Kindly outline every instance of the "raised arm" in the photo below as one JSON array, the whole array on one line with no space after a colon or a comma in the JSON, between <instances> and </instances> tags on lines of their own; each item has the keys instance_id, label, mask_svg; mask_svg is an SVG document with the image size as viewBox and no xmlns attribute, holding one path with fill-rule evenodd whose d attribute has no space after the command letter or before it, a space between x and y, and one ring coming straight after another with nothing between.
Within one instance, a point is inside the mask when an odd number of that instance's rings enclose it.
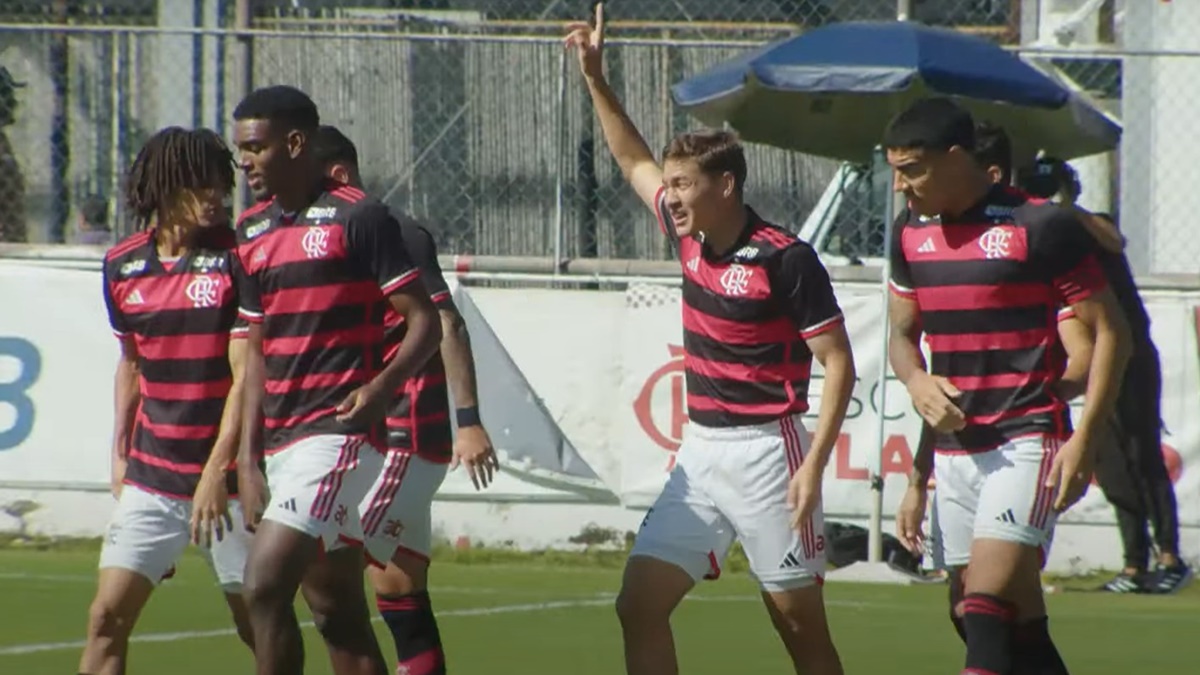
<instances>
[{"instance_id":1,"label":"raised arm","mask_svg":"<svg viewBox=\"0 0 1200 675\"><path fill-rule=\"evenodd\" d=\"M606 141L624 176L650 210L657 210L656 198L662 183L662 171L647 144L610 87L603 73L604 15L603 2L596 5L594 25L581 22L570 24L565 42L566 48L574 48Z\"/></svg>"}]
</instances>

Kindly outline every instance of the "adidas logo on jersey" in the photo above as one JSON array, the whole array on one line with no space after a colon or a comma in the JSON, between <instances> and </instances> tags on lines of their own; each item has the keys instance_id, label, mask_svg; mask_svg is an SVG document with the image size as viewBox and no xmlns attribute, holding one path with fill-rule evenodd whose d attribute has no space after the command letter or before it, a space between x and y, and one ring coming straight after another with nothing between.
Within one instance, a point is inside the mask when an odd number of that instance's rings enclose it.
<instances>
[{"instance_id":1,"label":"adidas logo on jersey","mask_svg":"<svg viewBox=\"0 0 1200 675\"><path fill-rule=\"evenodd\" d=\"M932 253L936 251L936 247L932 238L927 238L921 245L917 250L918 253Z\"/></svg>"},{"instance_id":2,"label":"adidas logo on jersey","mask_svg":"<svg viewBox=\"0 0 1200 675\"><path fill-rule=\"evenodd\" d=\"M689 260L686 264L687 269L692 272L696 272L698 270L699 262L699 255Z\"/></svg>"},{"instance_id":3,"label":"adidas logo on jersey","mask_svg":"<svg viewBox=\"0 0 1200 675\"><path fill-rule=\"evenodd\" d=\"M1000 514L995 519L996 521L1008 524L1017 524L1017 520L1012 510L1008 509Z\"/></svg>"},{"instance_id":4,"label":"adidas logo on jersey","mask_svg":"<svg viewBox=\"0 0 1200 675\"><path fill-rule=\"evenodd\" d=\"M801 562L793 553L789 552L779 566L779 569L791 569L803 566Z\"/></svg>"},{"instance_id":5,"label":"adidas logo on jersey","mask_svg":"<svg viewBox=\"0 0 1200 675\"><path fill-rule=\"evenodd\" d=\"M133 305L145 304L145 301L139 289L135 289L126 296L126 303Z\"/></svg>"}]
</instances>

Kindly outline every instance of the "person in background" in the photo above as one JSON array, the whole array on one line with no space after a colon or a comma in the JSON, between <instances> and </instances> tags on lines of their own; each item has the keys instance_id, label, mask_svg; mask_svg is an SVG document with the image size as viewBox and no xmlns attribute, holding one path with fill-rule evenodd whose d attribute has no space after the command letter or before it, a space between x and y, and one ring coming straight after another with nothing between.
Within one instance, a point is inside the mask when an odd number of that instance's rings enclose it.
<instances>
[{"instance_id":1,"label":"person in background","mask_svg":"<svg viewBox=\"0 0 1200 675\"><path fill-rule=\"evenodd\" d=\"M15 243L23 243L27 241L27 227L25 209L25 187L23 175L5 128L15 124L15 113L18 106L15 89L24 87L25 83L17 82L6 68L0 66L0 242Z\"/></svg>"},{"instance_id":2,"label":"person in background","mask_svg":"<svg viewBox=\"0 0 1200 675\"><path fill-rule=\"evenodd\" d=\"M112 233L108 223L108 201L99 196L92 196L85 198L80 206L80 212L78 221L76 243L86 245L107 245L111 243Z\"/></svg>"},{"instance_id":3,"label":"person in background","mask_svg":"<svg viewBox=\"0 0 1200 675\"><path fill-rule=\"evenodd\" d=\"M1096 475L1102 491L1115 509L1124 551L1124 568L1101 588L1109 592L1171 594L1181 589L1193 578L1193 571L1180 559L1178 513L1175 493L1161 450L1161 403L1162 375L1159 354L1151 336L1149 315L1138 292L1128 260L1122 251L1124 242L1114 221L1108 214L1091 214L1074 205L1082 191L1075 171L1062 160L1043 157L1019 178L1022 188L1033 195L1070 205L1093 221L1088 228L1099 245L1098 259L1130 326L1134 351L1124 375L1111 425L1113 434L1097 448ZM1080 393L1086 382L1086 370L1080 364L1089 361L1092 335L1068 310L1060 314L1059 333L1068 354L1065 395ZM1157 556L1151 569L1151 538L1146 525L1151 525Z\"/></svg>"}]
</instances>

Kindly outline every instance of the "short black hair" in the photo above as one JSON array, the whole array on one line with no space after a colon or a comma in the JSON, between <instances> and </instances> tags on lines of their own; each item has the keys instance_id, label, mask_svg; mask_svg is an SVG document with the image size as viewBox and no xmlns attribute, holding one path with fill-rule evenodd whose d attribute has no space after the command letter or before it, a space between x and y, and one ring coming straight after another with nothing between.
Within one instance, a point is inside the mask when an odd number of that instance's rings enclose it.
<instances>
[{"instance_id":1,"label":"short black hair","mask_svg":"<svg viewBox=\"0 0 1200 675\"><path fill-rule=\"evenodd\" d=\"M883 144L886 149L917 149L939 151L946 151L956 145L971 153L975 147L975 125L970 113L948 98L937 97L918 100L905 110L896 115L889 123L883 135Z\"/></svg>"},{"instance_id":2,"label":"short black hair","mask_svg":"<svg viewBox=\"0 0 1200 675\"><path fill-rule=\"evenodd\" d=\"M308 132L314 132L320 125L319 113L316 105L306 93L294 87L283 85L276 85L256 89L246 96L236 107L233 112L233 120L261 119L286 126L290 129L296 129Z\"/></svg>"},{"instance_id":3,"label":"short black hair","mask_svg":"<svg viewBox=\"0 0 1200 675\"><path fill-rule=\"evenodd\" d=\"M321 125L312 139L313 145L313 151L319 163L324 167L337 162L344 162L358 167L358 154L355 144L339 129L332 125Z\"/></svg>"},{"instance_id":4,"label":"short black hair","mask_svg":"<svg viewBox=\"0 0 1200 675\"><path fill-rule=\"evenodd\" d=\"M975 146L973 154L977 162L984 167L996 166L1000 168L1006 180L1010 180L1013 172L1013 153L1011 140L1004 128L988 121L984 121L977 124L975 130Z\"/></svg>"}]
</instances>

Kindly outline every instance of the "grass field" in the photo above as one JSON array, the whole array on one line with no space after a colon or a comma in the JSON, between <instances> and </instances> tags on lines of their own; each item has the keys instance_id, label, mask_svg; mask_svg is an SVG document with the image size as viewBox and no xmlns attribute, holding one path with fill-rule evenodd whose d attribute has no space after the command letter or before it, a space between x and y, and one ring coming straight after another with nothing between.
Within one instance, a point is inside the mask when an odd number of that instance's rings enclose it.
<instances>
[{"instance_id":1,"label":"grass field","mask_svg":"<svg viewBox=\"0 0 1200 675\"><path fill-rule=\"evenodd\" d=\"M596 557L485 556L476 554L434 564L433 594L454 675L560 675L613 675L622 672L620 636L611 604L619 579L619 554ZM1194 586L1176 597L1132 597L1068 591L1050 596L1054 632L1075 675L1148 675L1194 672L1200 660L1200 588ZM0 549L0 674L47 675L76 672L87 607L94 587L95 550L88 548L44 551ZM961 664L961 646L944 618L944 586L900 588L833 583L827 587L832 627L848 673L956 674ZM203 675L252 672L250 656L230 632L224 605L201 559L190 554L180 565L179 574L160 589L141 619L129 670L130 674ZM703 586L680 610L674 623L684 672L690 675L790 673L750 579L735 572ZM317 634L307 627L308 674L330 673ZM390 640L380 633L386 655L391 656Z\"/></svg>"}]
</instances>

